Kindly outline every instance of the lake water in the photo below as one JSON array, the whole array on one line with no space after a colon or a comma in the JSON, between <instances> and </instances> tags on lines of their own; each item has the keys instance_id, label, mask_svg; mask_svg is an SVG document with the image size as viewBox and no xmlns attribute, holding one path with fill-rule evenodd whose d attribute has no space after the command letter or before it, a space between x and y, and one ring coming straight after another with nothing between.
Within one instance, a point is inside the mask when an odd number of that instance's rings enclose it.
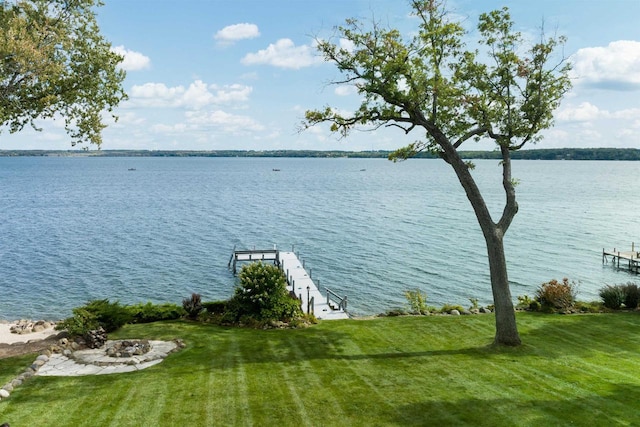
<instances>
[{"instance_id":1,"label":"lake water","mask_svg":"<svg viewBox=\"0 0 640 427\"><path fill-rule=\"evenodd\" d=\"M349 297L350 311L357 315L374 314L405 305L403 290L419 288L428 294L428 304L438 306L447 303L469 305L469 298L478 298L481 305L492 303L484 240L468 202L450 167L440 160L412 160L397 164L381 159L208 158L96 158L0 157L0 318L63 318L90 299L107 298L128 304L147 301L179 303L195 291L208 300L229 298L235 282L226 266L234 246L245 249L278 247L289 251L293 245L320 284ZM602 264L602 248L630 250L632 241L640 247L639 193L640 162L514 161L513 174L521 181L517 189L520 210L505 239L513 297L524 294L532 295L542 282L565 277L580 283L578 298L593 301L603 285L640 281L636 275ZM500 168L496 160L476 161L475 175L496 216L500 213L504 197L500 185Z\"/></svg>"}]
</instances>

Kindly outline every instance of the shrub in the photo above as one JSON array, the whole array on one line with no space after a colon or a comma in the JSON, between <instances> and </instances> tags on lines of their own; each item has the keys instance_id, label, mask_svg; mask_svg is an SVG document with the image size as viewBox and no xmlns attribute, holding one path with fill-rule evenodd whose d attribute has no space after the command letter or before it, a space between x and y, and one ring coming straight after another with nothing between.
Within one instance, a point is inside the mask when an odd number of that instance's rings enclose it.
<instances>
[{"instance_id":1,"label":"shrub","mask_svg":"<svg viewBox=\"0 0 640 427\"><path fill-rule=\"evenodd\" d=\"M542 306L540 302L536 300L532 300L530 304L529 305L529 310L532 311L537 312L542 310Z\"/></svg>"},{"instance_id":2,"label":"shrub","mask_svg":"<svg viewBox=\"0 0 640 427\"><path fill-rule=\"evenodd\" d=\"M157 321L178 319L186 315L184 308L172 303L156 304L149 302L145 304L138 304L127 306L131 317L131 323L149 323Z\"/></svg>"},{"instance_id":3,"label":"shrub","mask_svg":"<svg viewBox=\"0 0 640 427\"><path fill-rule=\"evenodd\" d=\"M541 311L541 305L539 301L535 299L533 299L527 295L517 296L518 302L516 306L517 309L533 311Z\"/></svg>"},{"instance_id":4,"label":"shrub","mask_svg":"<svg viewBox=\"0 0 640 427\"><path fill-rule=\"evenodd\" d=\"M623 285L624 295L624 299L623 303L627 309L636 309L640 301L640 290L636 284L629 281L626 285Z\"/></svg>"},{"instance_id":5,"label":"shrub","mask_svg":"<svg viewBox=\"0 0 640 427\"><path fill-rule=\"evenodd\" d=\"M428 314L428 311L426 303L427 299L427 294L422 292L418 289L413 290L405 290L404 295L410 307L410 312L413 314L419 314L423 315Z\"/></svg>"},{"instance_id":6,"label":"shrub","mask_svg":"<svg viewBox=\"0 0 640 427\"><path fill-rule=\"evenodd\" d=\"M106 333L112 332L118 329L127 323L131 321L132 317L127 307L120 305L119 302L111 302L107 299L101 300L91 300L85 306L77 307L72 310L73 316L66 319L57 325L57 329L66 329L70 335L86 337L90 331L96 330L102 327Z\"/></svg>"},{"instance_id":7,"label":"shrub","mask_svg":"<svg viewBox=\"0 0 640 427\"><path fill-rule=\"evenodd\" d=\"M125 324L130 322L132 318L128 309L117 301L115 302L111 302L107 299L100 300L92 300L84 307L88 312L94 314L99 326L102 326L107 333L112 332L120 328Z\"/></svg>"},{"instance_id":8,"label":"shrub","mask_svg":"<svg viewBox=\"0 0 640 427\"><path fill-rule=\"evenodd\" d=\"M245 324L251 323L245 318L250 317L260 322L277 321L289 321L302 315L302 310L298 300L290 296L286 289L286 278L279 268L271 264L264 264L260 262L253 263L244 265L239 273L239 283L235 290L234 295L227 306L228 318L231 313L235 314L236 320L242 319Z\"/></svg>"},{"instance_id":9,"label":"shrub","mask_svg":"<svg viewBox=\"0 0 640 427\"><path fill-rule=\"evenodd\" d=\"M440 310L441 313L449 313L453 310L456 310L461 313L465 311L466 311L463 307L459 305L446 304L442 306L442 308Z\"/></svg>"},{"instance_id":10,"label":"shrub","mask_svg":"<svg viewBox=\"0 0 640 427\"><path fill-rule=\"evenodd\" d=\"M577 292L577 286L575 282L569 282L569 279L565 278L560 282L554 279L541 285L540 286L536 293L536 299L541 305L543 309L551 311L560 310L564 310L572 308L574 304Z\"/></svg>"},{"instance_id":11,"label":"shrub","mask_svg":"<svg viewBox=\"0 0 640 427\"><path fill-rule=\"evenodd\" d=\"M624 301L625 296L624 291L622 287L618 285L612 286L608 284L605 288L600 289L599 294L602 300L605 307L611 309L619 309Z\"/></svg>"},{"instance_id":12,"label":"shrub","mask_svg":"<svg viewBox=\"0 0 640 427\"><path fill-rule=\"evenodd\" d=\"M228 303L227 301L213 301L211 302L203 302L202 304L205 310L210 314L223 314L226 312Z\"/></svg>"},{"instance_id":13,"label":"shrub","mask_svg":"<svg viewBox=\"0 0 640 427\"><path fill-rule=\"evenodd\" d=\"M201 299L201 295L196 293L192 293L191 297L183 299L182 305L184 310L186 311L186 314L189 319L196 319L203 310L202 300Z\"/></svg>"},{"instance_id":14,"label":"shrub","mask_svg":"<svg viewBox=\"0 0 640 427\"><path fill-rule=\"evenodd\" d=\"M91 330L95 330L99 328L99 325L97 320L95 314L89 312L83 307L79 307L72 310L73 316L65 319L62 321L56 324L55 329L60 330L66 330L72 336L79 336L86 337Z\"/></svg>"},{"instance_id":15,"label":"shrub","mask_svg":"<svg viewBox=\"0 0 640 427\"><path fill-rule=\"evenodd\" d=\"M586 313L597 313L602 311L603 303L599 301L586 302L578 301L575 304L575 308L581 312Z\"/></svg>"}]
</instances>

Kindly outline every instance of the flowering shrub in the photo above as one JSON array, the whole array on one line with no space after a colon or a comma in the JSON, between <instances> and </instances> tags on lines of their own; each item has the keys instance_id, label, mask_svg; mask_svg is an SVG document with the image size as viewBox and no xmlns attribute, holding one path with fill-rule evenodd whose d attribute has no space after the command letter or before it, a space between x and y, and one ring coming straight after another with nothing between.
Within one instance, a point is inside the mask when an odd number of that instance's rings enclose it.
<instances>
[{"instance_id":1,"label":"flowering shrub","mask_svg":"<svg viewBox=\"0 0 640 427\"><path fill-rule=\"evenodd\" d=\"M227 308L232 312L236 320L243 319L244 324L251 318L259 323L271 321L289 321L302 316L302 310L298 300L289 295L286 289L286 278L281 270L276 266L259 262L255 262L243 266L239 274L239 284Z\"/></svg>"},{"instance_id":2,"label":"flowering shrub","mask_svg":"<svg viewBox=\"0 0 640 427\"><path fill-rule=\"evenodd\" d=\"M549 311L564 310L572 308L574 304L577 292L577 286L575 282L569 282L569 278L563 278L562 283L554 279L541 285L536 292L536 300L539 301L543 309Z\"/></svg>"}]
</instances>

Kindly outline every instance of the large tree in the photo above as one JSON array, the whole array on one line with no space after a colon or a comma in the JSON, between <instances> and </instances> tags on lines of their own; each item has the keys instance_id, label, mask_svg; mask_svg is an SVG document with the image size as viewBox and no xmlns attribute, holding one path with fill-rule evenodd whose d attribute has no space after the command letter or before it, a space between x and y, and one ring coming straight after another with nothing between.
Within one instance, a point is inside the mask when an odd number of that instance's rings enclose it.
<instances>
[{"instance_id":1,"label":"large tree","mask_svg":"<svg viewBox=\"0 0 640 427\"><path fill-rule=\"evenodd\" d=\"M103 113L108 112L116 119L112 112L113 108L126 97L121 84L125 77L125 72L117 66L124 58L111 51L111 45L101 36L95 17L94 8L103 4L98 0L0 0L0 129L6 126L11 133L21 131L27 124L38 130L36 120L62 116L65 121L65 128L72 140L71 145L87 142L101 146L101 132L104 128Z\"/></svg>"},{"instance_id":2,"label":"large tree","mask_svg":"<svg viewBox=\"0 0 640 427\"><path fill-rule=\"evenodd\" d=\"M393 153L390 160L406 159L426 150L436 153L453 168L475 213L486 242L496 320L495 344L520 345L520 341L509 284L503 239L518 209L512 176L511 153L540 138L540 131L551 126L553 122L552 114L570 87L568 72L570 68L564 57L556 57L556 50L565 43L563 38L546 38L542 29L539 39L524 48L525 38L513 29L513 23L506 8L480 15L478 27L478 49L468 50L464 41L470 38L460 24L450 19L442 4L434 0L413 0L412 5L420 26L411 39L405 40L399 30L383 28L374 21L369 27L352 18L336 29L340 41L319 40L318 48L326 60L336 65L344 78L333 83L354 85L362 99L361 106L348 115L330 107L306 112L303 128L326 122L331 124L331 130L345 137L355 128L368 125L373 127L388 126L395 127L407 134L418 133L420 139ZM463 160L458 151L465 142L492 139L502 156L501 169L505 201L501 216L494 220L472 175L473 164Z\"/></svg>"}]
</instances>

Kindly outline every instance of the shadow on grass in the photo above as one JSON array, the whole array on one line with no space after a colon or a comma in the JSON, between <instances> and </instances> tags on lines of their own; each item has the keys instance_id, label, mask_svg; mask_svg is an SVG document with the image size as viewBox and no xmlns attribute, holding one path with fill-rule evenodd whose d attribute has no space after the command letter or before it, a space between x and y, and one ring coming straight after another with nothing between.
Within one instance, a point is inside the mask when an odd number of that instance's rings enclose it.
<instances>
[{"instance_id":1,"label":"shadow on grass","mask_svg":"<svg viewBox=\"0 0 640 427\"><path fill-rule=\"evenodd\" d=\"M413 350L403 350L402 344L394 345L392 351L378 351L361 342L352 345L357 338L357 331L349 328L329 328L313 327L305 329L285 330L261 330L223 327L194 323L176 323L159 329L163 334L180 336L187 344L187 348L172 356L178 363L172 364L171 369L192 372L196 370L229 369L248 364L271 364L286 363L291 364L318 360L353 361L405 359L456 356L463 356L485 358L494 356L528 353L527 347L501 349L488 344L475 347L462 344L458 347L444 349L440 348L433 348L428 339L416 332L416 339L411 341ZM414 342L421 339L425 339L423 346ZM416 351L416 347L425 349Z\"/></svg>"},{"instance_id":2,"label":"shadow on grass","mask_svg":"<svg viewBox=\"0 0 640 427\"><path fill-rule=\"evenodd\" d=\"M637 412L637 402L640 397L640 386L625 384L614 384L608 393L576 398L556 399L541 396L540 398L531 400L502 398L494 399L462 399L454 402L437 400L425 401L398 407L394 415L387 421L379 420L380 424L411 426L438 425L508 426L573 425L595 426L628 425L638 425L640 416Z\"/></svg>"},{"instance_id":3,"label":"shadow on grass","mask_svg":"<svg viewBox=\"0 0 640 427\"><path fill-rule=\"evenodd\" d=\"M583 356L598 350L614 355L618 352L640 351L640 343L636 338L640 317L636 313L606 315L529 315L518 317L523 345L516 348L491 346L486 344L474 346L474 342L479 343L480 339L456 342L456 336L452 336L445 347L432 346L422 332L402 332L415 335L402 344L375 347L358 341L358 328L345 324L341 327L327 327L315 326L307 329L285 330L261 330L223 327L186 321L166 322L128 327L121 333L122 337L144 330L144 336L159 339L182 338L188 347L169 357L179 363L169 363L172 369L198 370L229 369L245 364L296 363L306 361L323 360L349 361L402 359L459 356L476 358L541 356L546 357L556 357L570 355Z\"/></svg>"},{"instance_id":4,"label":"shadow on grass","mask_svg":"<svg viewBox=\"0 0 640 427\"><path fill-rule=\"evenodd\" d=\"M640 343L637 339L637 332L640 327L640 313L584 314L561 315L557 314L529 314L518 319L523 343L536 349L539 355L544 355L557 357L569 355L582 356L597 352L605 352L612 355L625 352L640 352Z\"/></svg>"}]
</instances>

